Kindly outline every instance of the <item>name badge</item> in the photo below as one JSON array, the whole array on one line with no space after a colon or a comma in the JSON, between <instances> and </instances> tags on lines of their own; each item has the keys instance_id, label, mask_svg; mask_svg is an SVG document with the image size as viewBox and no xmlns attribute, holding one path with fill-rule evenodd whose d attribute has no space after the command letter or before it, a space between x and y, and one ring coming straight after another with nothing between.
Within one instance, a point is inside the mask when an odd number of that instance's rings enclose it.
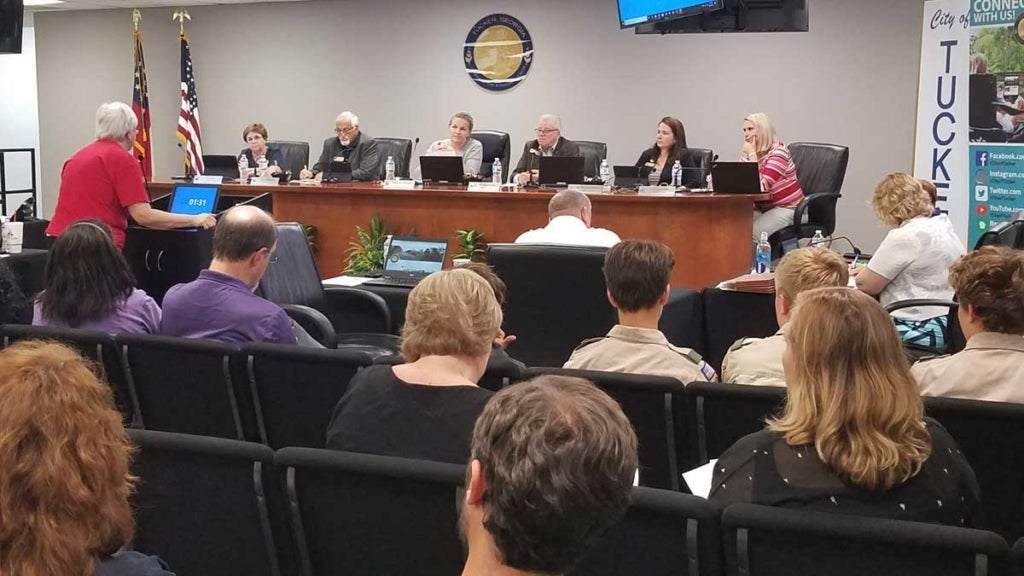
<instances>
[{"instance_id":1,"label":"name badge","mask_svg":"<svg viewBox=\"0 0 1024 576\"><path fill-rule=\"evenodd\" d=\"M198 184L214 184L218 185L223 183L223 176L217 175L197 175L193 177L193 183Z\"/></svg>"}]
</instances>

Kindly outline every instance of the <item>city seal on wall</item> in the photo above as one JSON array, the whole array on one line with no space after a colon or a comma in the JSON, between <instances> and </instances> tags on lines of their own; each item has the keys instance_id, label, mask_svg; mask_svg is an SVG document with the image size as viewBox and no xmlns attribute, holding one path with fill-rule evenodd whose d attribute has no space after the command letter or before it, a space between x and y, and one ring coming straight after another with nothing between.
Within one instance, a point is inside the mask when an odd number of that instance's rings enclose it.
<instances>
[{"instance_id":1,"label":"city seal on wall","mask_svg":"<svg viewBox=\"0 0 1024 576\"><path fill-rule=\"evenodd\" d=\"M463 59L465 68L470 77L481 87L489 91L500 92L508 90L516 86L525 79L531 67L533 58L533 45L531 37L525 26L515 17L505 14L491 14L481 19L471 29L463 46Z\"/></svg>"}]
</instances>

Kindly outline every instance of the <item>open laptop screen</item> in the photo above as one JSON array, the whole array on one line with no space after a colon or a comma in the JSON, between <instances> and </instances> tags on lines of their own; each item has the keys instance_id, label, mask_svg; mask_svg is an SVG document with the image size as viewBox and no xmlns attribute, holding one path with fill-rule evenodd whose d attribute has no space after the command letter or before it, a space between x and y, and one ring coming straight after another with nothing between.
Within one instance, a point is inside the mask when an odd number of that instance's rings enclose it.
<instances>
[{"instance_id":1,"label":"open laptop screen","mask_svg":"<svg viewBox=\"0 0 1024 576\"><path fill-rule=\"evenodd\" d=\"M443 239L434 239L393 237L384 264L385 271L419 272L425 274L433 273L442 269L447 250L447 241Z\"/></svg>"},{"instance_id":2,"label":"open laptop screen","mask_svg":"<svg viewBox=\"0 0 1024 576\"><path fill-rule=\"evenodd\" d=\"M217 204L220 187L215 185L177 184L172 192L168 211L175 214L194 215L214 212Z\"/></svg>"}]
</instances>

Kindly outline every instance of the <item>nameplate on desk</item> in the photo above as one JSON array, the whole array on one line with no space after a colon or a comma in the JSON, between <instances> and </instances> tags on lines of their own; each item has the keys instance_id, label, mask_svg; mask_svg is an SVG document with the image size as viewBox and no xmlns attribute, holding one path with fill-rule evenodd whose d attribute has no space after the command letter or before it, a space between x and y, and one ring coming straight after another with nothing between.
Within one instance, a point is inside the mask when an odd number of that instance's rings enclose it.
<instances>
[{"instance_id":1,"label":"nameplate on desk","mask_svg":"<svg viewBox=\"0 0 1024 576\"><path fill-rule=\"evenodd\" d=\"M412 190L416 189L416 180L407 179L401 180L385 180L382 185L383 189L400 190Z\"/></svg>"},{"instance_id":2,"label":"nameplate on desk","mask_svg":"<svg viewBox=\"0 0 1024 576\"><path fill-rule=\"evenodd\" d=\"M586 194L602 194L611 192L611 186L600 184L570 184L567 189Z\"/></svg>"},{"instance_id":3,"label":"nameplate on desk","mask_svg":"<svg viewBox=\"0 0 1024 576\"><path fill-rule=\"evenodd\" d=\"M666 186L640 186L638 194L642 196L673 196L676 191L674 187Z\"/></svg>"},{"instance_id":4,"label":"nameplate on desk","mask_svg":"<svg viewBox=\"0 0 1024 576\"><path fill-rule=\"evenodd\" d=\"M193 184L212 184L219 185L223 183L223 175L197 175L193 177Z\"/></svg>"},{"instance_id":5,"label":"nameplate on desk","mask_svg":"<svg viewBox=\"0 0 1024 576\"><path fill-rule=\"evenodd\" d=\"M470 182L468 185L468 191L473 192L500 192L502 189L502 184L495 182Z\"/></svg>"},{"instance_id":6,"label":"nameplate on desk","mask_svg":"<svg viewBox=\"0 0 1024 576\"><path fill-rule=\"evenodd\" d=\"M259 177L250 179L250 184L256 186L275 186L279 184L279 178L276 176L269 176L265 177Z\"/></svg>"}]
</instances>

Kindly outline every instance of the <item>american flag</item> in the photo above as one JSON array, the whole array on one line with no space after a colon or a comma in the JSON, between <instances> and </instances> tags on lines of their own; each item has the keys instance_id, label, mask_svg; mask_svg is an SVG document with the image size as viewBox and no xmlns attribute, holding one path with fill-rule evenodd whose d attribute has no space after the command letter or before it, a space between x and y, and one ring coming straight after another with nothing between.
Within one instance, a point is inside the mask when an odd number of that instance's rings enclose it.
<instances>
[{"instance_id":1,"label":"american flag","mask_svg":"<svg viewBox=\"0 0 1024 576\"><path fill-rule=\"evenodd\" d=\"M199 108L192 62L188 41L185 36L181 34L180 38L181 50L181 108L178 121L177 134L185 153L185 162L186 174L190 176L204 173L202 154Z\"/></svg>"},{"instance_id":2,"label":"american flag","mask_svg":"<svg viewBox=\"0 0 1024 576\"><path fill-rule=\"evenodd\" d=\"M150 136L151 121L148 94L148 85L146 75L142 44L140 31L136 28L134 35L134 89L132 107L138 122L138 132L134 144L135 155L140 158L140 162L146 181L152 180L152 152Z\"/></svg>"}]
</instances>

